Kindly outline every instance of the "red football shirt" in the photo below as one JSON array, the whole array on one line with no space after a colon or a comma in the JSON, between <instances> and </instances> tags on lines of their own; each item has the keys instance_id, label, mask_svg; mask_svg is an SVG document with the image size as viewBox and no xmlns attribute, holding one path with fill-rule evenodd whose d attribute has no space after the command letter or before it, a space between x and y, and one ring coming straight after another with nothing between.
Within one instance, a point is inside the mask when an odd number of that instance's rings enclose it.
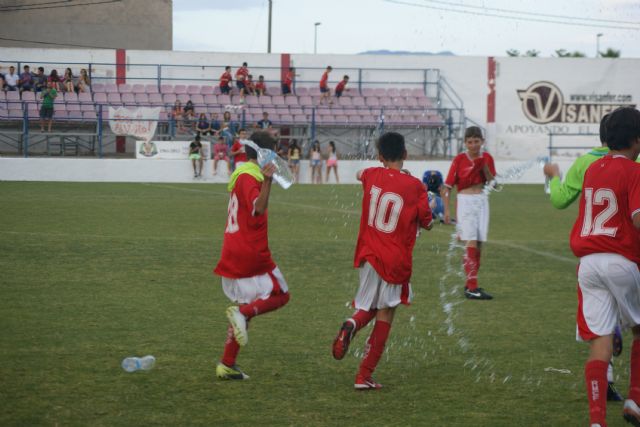
<instances>
[{"instance_id":1,"label":"red football shirt","mask_svg":"<svg viewBox=\"0 0 640 427\"><path fill-rule=\"evenodd\" d=\"M292 83L293 79L293 73L291 72L287 72L285 75L284 80L284 84L290 87Z\"/></svg>"},{"instance_id":2,"label":"red football shirt","mask_svg":"<svg viewBox=\"0 0 640 427\"><path fill-rule=\"evenodd\" d=\"M325 88L327 87L328 75L328 71L325 71L322 76L320 82L320 88Z\"/></svg>"},{"instance_id":3,"label":"red football shirt","mask_svg":"<svg viewBox=\"0 0 640 427\"><path fill-rule=\"evenodd\" d=\"M450 167L445 183L447 187L457 186L458 191L462 190L477 184L485 183L486 179L483 171L485 163L492 175L496 176L495 164L492 156L488 153L484 152L477 159L471 159L466 151L457 155L454 159Z\"/></svg>"},{"instance_id":4,"label":"red football shirt","mask_svg":"<svg viewBox=\"0 0 640 427\"><path fill-rule=\"evenodd\" d=\"M363 189L362 214L354 261L354 267L359 267L367 260L384 280L392 284L405 284L410 281L412 270L412 252L415 242L418 226L427 227L432 221L432 214L428 204L428 197L420 180L399 171L382 167L374 167L363 170L361 177Z\"/></svg>"},{"instance_id":5,"label":"red football shirt","mask_svg":"<svg viewBox=\"0 0 640 427\"><path fill-rule=\"evenodd\" d=\"M244 153L244 145L239 142L241 141L237 140L236 140L234 144L232 145L231 150L233 152L237 151L241 149L243 150L242 152L235 155L234 158L235 162L246 162L247 160L247 156L245 151Z\"/></svg>"},{"instance_id":6,"label":"red football shirt","mask_svg":"<svg viewBox=\"0 0 640 427\"><path fill-rule=\"evenodd\" d=\"M633 225L632 218L634 214L640 214L640 165L620 155L614 156L608 155L593 163L587 170L584 177L582 192L580 198L579 215L570 235L570 244L575 256L580 257L596 253L615 253L623 256L632 261L640 264L640 233Z\"/></svg>"},{"instance_id":7,"label":"red football shirt","mask_svg":"<svg viewBox=\"0 0 640 427\"><path fill-rule=\"evenodd\" d=\"M241 278L250 277L267 273L273 270L276 266L272 259L268 245L267 220L267 212L261 215L254 215L254 205L260 193L261 185L254 177L247 173L243 173L239 175L231 193L228 208L228 216L220 259L214 271L218 275L229 278Z\"/></svg>"},{"instance_id":8,"label":"red football shirt","mask_svg":"<svg viewBox=\"0 0 640 427\"><path fill-rule=\"evenodd\" d=\"M232 79L231 73L226 71L221 75L220 80L220 87L225 87L229 85L229 83Z\"/></svg>"},{"instance_id":9,"label":"red football shirt","mask_svg":"<svg viewBox=\"0 0 640 427\"><path fill-rule=\"evenodd\" d=\"M240 67L236 72L235 77L236 75L236 80L242 81L246 80L247 77L249 73L247 67Z\"/></svg>"},{"instance_id":10,"label":"red football shirt","mask_svg":"<svg viewBox=\"0 0 640 427\"><path fill-rule=\"evenodd\" d=\"M335 92L339 92L343 91L347 83L343 80L336 85Z\"/></svg>"},{"instance_id":11,"label":"red football shirt","mask_svg":"<svg viewBox=\"0 0 640 427\"><path fill-rule=\"evenodd\" d=\"M255 89L258 91L265 91L266 89L265 83L260 82L258 81L255 85Z\"/></svg>"}]
</instances>

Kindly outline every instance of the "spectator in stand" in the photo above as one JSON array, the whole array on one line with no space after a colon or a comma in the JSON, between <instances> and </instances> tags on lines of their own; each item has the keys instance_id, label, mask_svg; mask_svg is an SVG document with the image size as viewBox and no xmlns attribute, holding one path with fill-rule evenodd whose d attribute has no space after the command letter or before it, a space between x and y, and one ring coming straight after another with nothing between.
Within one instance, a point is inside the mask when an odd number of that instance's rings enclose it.
<instances>
[{"instance_id":1,"label":"spectator in stand","mask_svg":"<svg viewBox=\"0 0 640 427\"><path fill-rule=\"evenodd\" d=\"M258 81L255 86L255 91L257 96L265 95L267 94L267 90L265 81L263 75L260 75Z\"/></svg>"},{"instance_id":2,"label":"spectator in stand","mask_svg":"<svg viewBox=\"0 0 640 427\"><path fill-rule=\"evenodd\" d=\"M30 72L30 68L27 64L23 68L23 73L20 74L19 82L19 86L20 92L27 91L34 91L34 75Z\"/></svg>"},{"instance_id":3,"label":"spectator in stand","mask_svg":"<svg viewBox=\"0 0 640 427\"><path fill-rule=\"evenodd\" d=\"M293 140L288 150L289 167L291 170L295 178L295 182L299 181L300 160L301 154L301 150L297 143L297 140Z\"/></svg>"},{"instance_id":4,"label":"spectator in stand","mask_svg":"<svg viewBox=\"0 0 640 427\"><path fill-rule=\"evenodd\" d=\"M38 69L37 73L34 77L34 87L36 92L40 92L45 89L46 89L47 85L47 77L44 72L44 68L40 66Z\"/></svg>"},{"instance_id":5,"label":"spectator in stand","mask_svg":"<svg viewBox=\"0 0 640 427\"><path fill-rule=\"evenodd\" d=\"M337 166L338 162L337 153L336 147L334 141L330 141L329 146L328 157L326 163L326 182L329 182L331 168L332 170L333 168L336 180L336 183L339 183L338 173Z\"/></svg>"},{"instance_id":6,"label":"spectator in stand","mask_svg":"<svg viewBox=\"0 0 640 427\"><path fill-rule=\"evenodd\" d=\"M19 79L19 75L15 72L15 68L14 66L10 66L9 68L9 72L4 76L5 84L5 90L8 91L14 91L18 90Z\"/></svg>"},{"instance_id":7,"label":"spectator in stand","mask_svg":"<svg viewBox=\"0 0 640 427\"><path fill-rule=\"evenodd\" d=\"M285 75L282 84L282 93L285 97L286 96L292 93L292 87L293 81L295 77L295 69L294 67L290 67L288 72Z\"/></svg>"},{"instance_id":8,"label":"spectator in stand","mask_svg":"<svg viewBox=\"0 0 640 427\"><path fill-rule=\"evenodd\" d=\"M203 156L203 152L202 145L200 140L200 136L199 134L195 136L195 140L191 142L189 150L189 158L192 162L192 165L194 173L194 178L201 176L204 161Z\"/></svg>"},{"instance_id":9,"label":"spectator in stand","mask_svg":"<svg viewBox=\"0 0 640 427\"><path fill-rule=\"evenodd\" d=\"M239 167L247 161L247 157L245 149L245 145L239 141L243 140L247 138L246 131L245 129L240 129L238 133L238 137L235 141L231 148L230 154L234 160L234 169Z\"/></svg>"},{"instance_id":10,"label":"spectator in stand","mask_svg":"<svg viewBox=\"0 0 640 427\"><path fill-rule=\"evenodd\" d=\"M273 124L271 120L269 120L269 116L268 112L263 112L263 119L257 122L255 127L261 129L266 129L264 130L271 129L273 125Z\"/></svg>"},{"instance_id":11,"label":"spectator in stand","mask_svg":"<svg viewBox=\"0 0 640 427\"><path fill-rule=\"evenodd\" d=\"M290 143L288 139L281 139L279 143L277 145L276 153L283 159L288 161L289 149Z\"/></svg>"},{"instance_id":12,"label":"spectator in stand","mask_svg":"<svg viewBox=\"0 0 640 427\"><path fill-rule=\"evenodd\" d=\"M183 109L180 101L176 100L174 104L174 106L171 113L171 116L175 123L175 125L180 132L184 132L185 130L183 123Z\"/></svg>"},{"instance_id":13,"label":"spectator in stand","mask_svg":"<svg viewBox=\"0 0 640 427\"><path fill-rule=\"evenodd\" d=\"M198 135L205 135L209 134L209 135L213 134L209 120L207 118L205 113L200 113L196 129Z\"/></svg>"},{"instance_id":14,"label":"spectator in stand","mask_svg":"<svg viewBox=\"0 0 640 427\"><path fill-rule=\"evenodd\" d=\"M183 117L184 125L189 131L193 130L194 126L195 116L195 111L194 106L191 100L188 100L183 110Z\"/></svg>"},{"instance_id":15,"label":"spectator in stand","mask_svg":"<svg viewBox=\"0 0 640 427\"><path fill-rule=\"evenodd\" d=\"M2 66L0 66L0 90L2 90L4 91L5 82L4 75L5 77L5 73L2 72Z\"/></svg>"},{"instance_id":16,"label":"spectator in stand","mask_svg":"<svg viewBox=\"0 0 640 427\"><path fill-rule=\"evenodd\" d=\"M63 80L63 83L64 91L69 92L74 92L75 85L74 78L71 68L66 68Z\"/></svg>"},{"instance_id":17,"label":"spectator in stand","mask_svg":"<svg viewBox=\"0 0 640 427\"><path fill-rule=\"evenodd\" d=\"M76 88L76 92L81 93L89 93L91 90L91 82L86 69L82 68L84 69L81 69L79 78L77 82Z\"/></svg>"},{"instance_id":18,"label":"spectator in stand","mask_svg":"<svg viewBox=\"0 0 640 427\"><path fill-rule=\"evenodd\" d=\"M48 132L51 132L52 122L54 111L54 100L57 96L58 93L53 83L49 81L46 88L41 92L42 103L40 111L40 118L41 132L45 132L45 121L49 120L48 121Z\"/></svg>"},{"instance_id":19,"label":"spectator in stand","mask_svg":"<svg viewBox=\"0 0 640 427\"><path fill-rule=\"evenodd\" d=\"M322 184L322 156L319 141L315 140L312 146L310 157L311 183L316 184Z\"/></svg>"},{"instance_id":20,"label":"spectator in stand","mask_svg":"<svg viewBox=\"0 0 640 427\"><path fill-rule=\"evenodd\" d=\"M233 136L234 135L238 132L239 125L238 127L238 125L233 119L230 111L225 111L223 114L223 123L220 127L224 129L226 125Z\"/></svg>"},{"instance_id":21,"label":"spectator in stand","mask_svg":"<svg viewBox=\"0 0 640 427\"><path fill-rule=\"evenodd\" d=\"M249 74L246 62L243 62L242 66L236 71L235 75L236 81L236 85L239 91L241 103L244 102L244 97L247 91L246 88L246 81Z\"/></svg>"},{"instance_id":22,"label":"spectator in stand","mask_svg":"<svg viewBox=\"0 0 640 427\"><path fill-rule=\"evenodd\" d=\"M226 65L224 73L222 75L221 74L219 87L222 94L229 94L231 89L232 76L231 75L231 67Z\"/></svg>"},{"instance_id":23,"label":"spectator in stand","mask_svg":"<svg viewBox=\"0 0 640 427\"><path fill-rule=\"evenodd\" d=\"M245 90L246 94L253 95L255 95L255 84L253 80L253 76L249 73L245 82Z\"/></svg>"},{"instance_id":24,"label":"spectator in stand","mask_svg":"<svg viewBox=\"0 0 640 427\"><path fill-rule=\"evenodd\" d=\"M52 83L52 87L58 92L62 91L61 90L61 80L58 74L56 69L53 69L50 74L47 80L47 82L51 82Z\"/></svg>"},{"instance_id":25,"label":"spectator in stand","mask_svg":"<svg viewBox=\"0 0 640 427\"><path fill-rule=\"evenodd\" d=\"M346 86L349 80L349 76L348 75L344 75L343 80L338 83L335 89L335 97L338 98L342 96L343 91L349 91L349 90Z\"/></svg>"},{"instance_id":26,"label":"spectator in stand","mask_svg":"<svg viewBox=\"0 0 640 427\"><path fill-rule=\"evenodd\" d=\"M330 106L333 102L330 97L330 90L328 86L328 81L329 75L332 70L332 66L328 66L322 76L319 84L321 95L319 102L320 106L325 98L328 102Z\"/></svg>"},{"instance_id":27,"label":"spectator in stand","mask_svg":"<svg viewBox=\"0 0 640 427\"><path fill-rule=\"evenodd\" d=\"M217 175L217 166L219 161L224 161L227 165L227 174L229 175L231 172L231 167L228 155L229 148L223 136L219 136L216 143L214 147L214 154L213 175Z\"/></svg>"},{"instance_id":28,"label":"spectator in stand","mask_svg":"<svg viewBox=\"0 0 640 427\"><path fill-rule=\"evenodd\" d=\"M221 129L221 125L219 120L218 117L218 113L211 113L210 130L211 128L212 134L218 134Z\"/></svg>"}]
</instances>

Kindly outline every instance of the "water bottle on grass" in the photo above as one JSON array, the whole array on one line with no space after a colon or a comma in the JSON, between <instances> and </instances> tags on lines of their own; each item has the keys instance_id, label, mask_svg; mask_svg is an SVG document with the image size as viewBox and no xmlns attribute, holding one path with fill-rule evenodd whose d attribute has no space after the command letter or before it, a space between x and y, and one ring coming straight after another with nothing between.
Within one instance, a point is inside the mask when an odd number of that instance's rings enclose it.
<instances>
[{"instance_id":1,"label":"water bottle on grass","mask_svg":"<svg viewBox=\"0 0 640 427\"><path fill-rule=\"evenodd\" d=\"M128 357L123 360L121 365L123 369L127 372L134 372L139 370L143 370L147 371L152 369L155 363L155 357L151 355L149 355L142 357Z\"/></svg>"},{"instance_id":2,"label":"water bottle on grass","mask_svg":"<svg viewBox=\"0 0 640 427\"><path fill-rule=\"evenodd\" d=\"M287 189L294 183L294 177L286 161L280 157L272 150L261 148L251 140L240 140L241 143L254 149L257 153L258 164L262 167L269 163L273 163L276 168L273 178L283 189Z\"/></svg>"}]
</instances>

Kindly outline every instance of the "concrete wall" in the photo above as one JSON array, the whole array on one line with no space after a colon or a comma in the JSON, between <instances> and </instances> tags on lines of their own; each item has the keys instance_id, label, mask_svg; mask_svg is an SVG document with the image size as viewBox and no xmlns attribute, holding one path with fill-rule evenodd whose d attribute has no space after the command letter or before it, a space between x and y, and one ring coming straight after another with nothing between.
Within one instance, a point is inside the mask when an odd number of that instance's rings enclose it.
<instances>
[{"instance_id":1,"label":"concrete wall","mask_svg":"<svg viewBox=\"0 0 640 427\"><path fill-rule=\"evenodd\" d=\"M194 179L190 161L168 160L104 159L50 158L0 158L0 181L46 181L81 182L145 182L168 183L223 183L228 181L222 163L217 176L212 176L211 161L206 161L202 178ZM496 167L499 174L507 175L517 169L523 169L522 175L505 181L513 183L542 184L545 180L538 165L531 162L497 161ZM340 160L338 165L341 184L356 184L355 174L358 170L368 167L381 165L375 161L350 161ZM445 176L451 163L447 161L406 161L405 166L415 177L421 177L424 171L430 169L440 170ZM310 183L309 161L301 161L300 183ZM560 161L561 170L566 171L570 165L570 161ZM333 173L329 182L335 183Z\"/></svg>"},{"instance_id":2,"label":"concrete wall","mask_svg":"<svg viewBox=\"0 0 640 427\"><path fill-rule=\"evenodd\" d=\"M73 4L87 4L85 1L73 0L67 3L44 5L40 8L29 6L22 10L5 9L0 14L0 42L0 46L34 47L110 48L172 50L172 0L123 0L119 2L77 6ZM33 0L18 0L9 2L17 7L36 4ZM5 7L7 2L2 2Z\"/></svg>"}]
</instances>

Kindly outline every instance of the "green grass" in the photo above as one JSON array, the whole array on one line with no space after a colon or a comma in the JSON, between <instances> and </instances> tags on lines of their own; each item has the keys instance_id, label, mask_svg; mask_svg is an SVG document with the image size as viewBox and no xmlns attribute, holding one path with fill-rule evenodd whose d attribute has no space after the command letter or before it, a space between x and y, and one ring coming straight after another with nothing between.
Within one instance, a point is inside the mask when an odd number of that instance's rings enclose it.
<instances>
[{"instance_id":1,"label":"green grass","mask_svg":"<svg viewBox=\"0 0 640 427\"><path fill-rule=\"evenodd\" d=\"M240 425L345 426L360 425L495 426L576 426L589 424L582 372L587 346L575 342L575 262L568 246L568 234L576 214L575 208L553 211L540 186L510 186L492 196L490 240L484 251L479 281L497 298L490 302L470 302L460 298L461 278L446 274L446 255L452 227L439 226L419 238L414 253L414 305L398 309L386 352L375 378L386 386L381 392L359 393L351 389L359 360L352 353L339 363L331 358L330 346L357 287L357 273L351 265L359 221L360 188L356 186L299 186L273 192L270 207L270 243L273 255L288 281L292 296L288 307L252 321L249 345L240 352L239 363L252 377L246 382L217 382L213 375L226 333L224 310L229 304L211 271L218 258L226 215L227 195L222 185L3 183L0 187L0 425L81 425L104 426L174 425ZM122 357L154 354L158 361L153 371L128 374L119 367ZM626 391L628 348L616 362L619 388ZM609 404L609 426L623 425L620 404ZM453 335L448 335L442 303L452 303ZM367 330L357 336L351 350L361 350ZM544 371L548 367L571 370L571 375ZM453 265L458 268L459 252Z\"/></svg>"}]
</instances>

